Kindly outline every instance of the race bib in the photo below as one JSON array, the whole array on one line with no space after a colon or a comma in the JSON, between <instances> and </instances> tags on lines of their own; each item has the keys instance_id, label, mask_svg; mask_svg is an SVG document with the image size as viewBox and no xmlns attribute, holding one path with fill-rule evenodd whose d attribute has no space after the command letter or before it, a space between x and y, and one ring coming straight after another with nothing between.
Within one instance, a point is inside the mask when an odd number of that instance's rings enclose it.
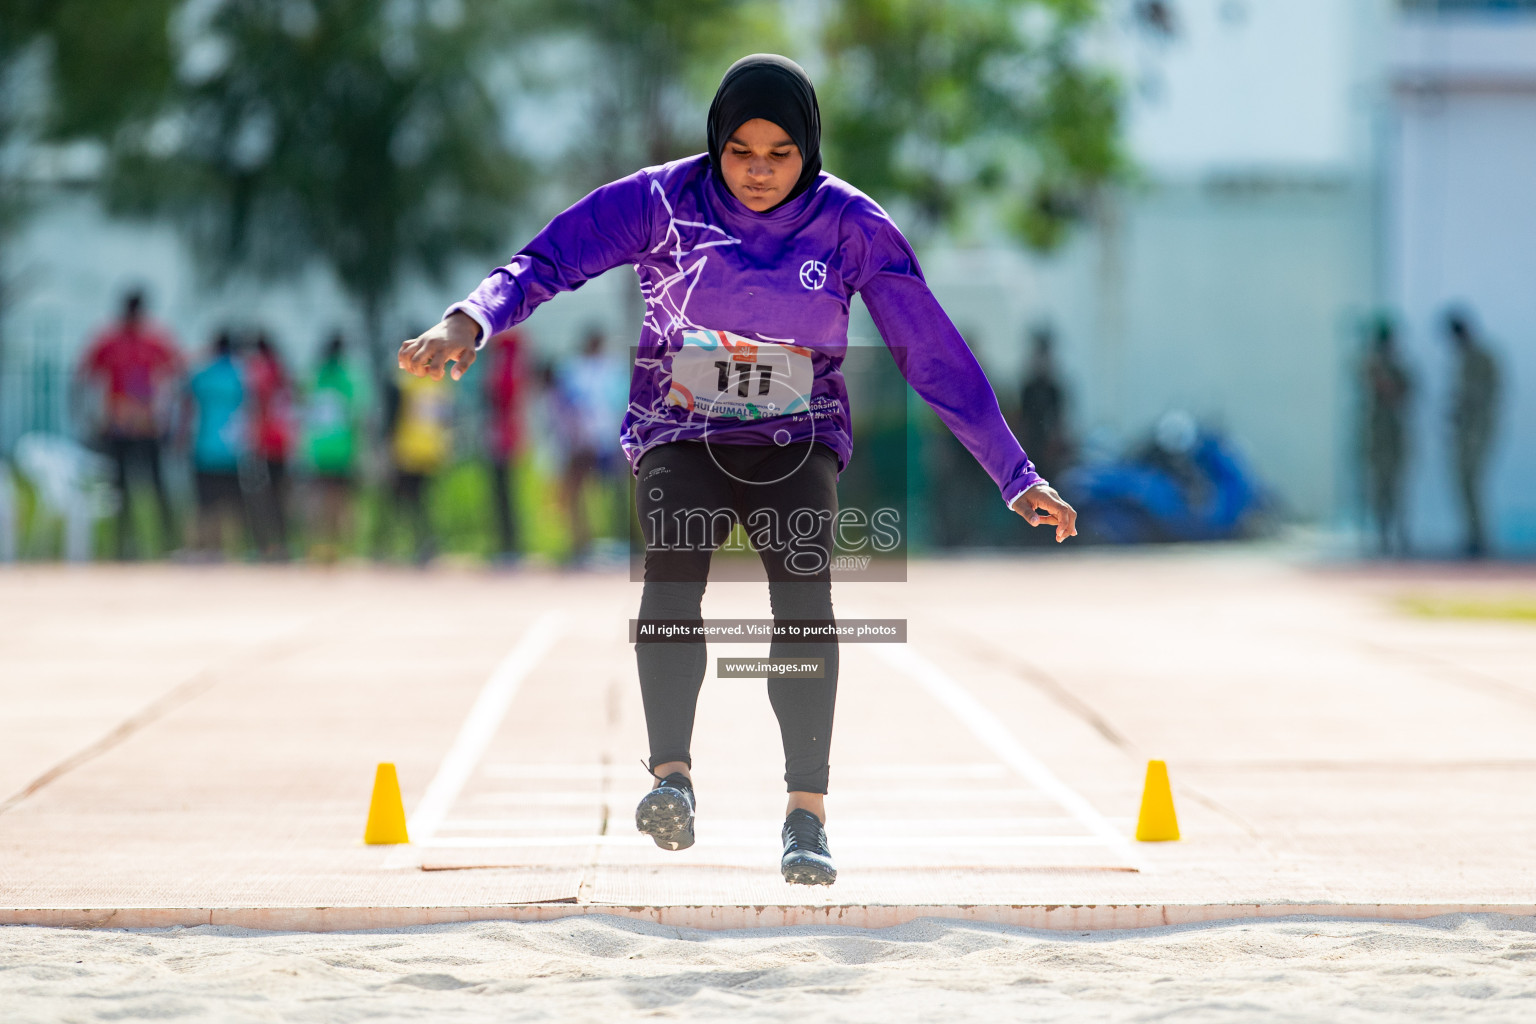
<instances>
[{"instance_id":1,"label":"race bib","mask_svg":"<svg viewBox=\"0 0 1536 1024\"><path fill-rule=\"evenodd\" d=\"M762 419L807 411L815 377L809 348L787 344L755 341L722 330L690 329L683 332L683 346L672 357L672 377L666 402L709 417Z\"/></svg>"}]
</instances>

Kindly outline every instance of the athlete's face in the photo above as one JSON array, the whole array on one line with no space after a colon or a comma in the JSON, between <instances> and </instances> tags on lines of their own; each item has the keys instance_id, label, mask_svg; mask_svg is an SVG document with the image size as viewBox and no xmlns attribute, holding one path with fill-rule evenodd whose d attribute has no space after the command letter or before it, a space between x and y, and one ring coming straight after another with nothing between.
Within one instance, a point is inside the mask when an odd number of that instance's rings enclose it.
<instances>
[{"instance_id":1,"label":"athlete's face","mask_svg":"<svg viewBox=\"0 0 1536 1024\"><path fill-rule=\"evenodd\" d=\"M743 123L727 140L721 158L721 167L728 188L741 203L756 212L766 211L783 200L794 187L799 178L803 163L801 152L782 128L766 119L756 118Z\"/></svg>"}]
</instances>

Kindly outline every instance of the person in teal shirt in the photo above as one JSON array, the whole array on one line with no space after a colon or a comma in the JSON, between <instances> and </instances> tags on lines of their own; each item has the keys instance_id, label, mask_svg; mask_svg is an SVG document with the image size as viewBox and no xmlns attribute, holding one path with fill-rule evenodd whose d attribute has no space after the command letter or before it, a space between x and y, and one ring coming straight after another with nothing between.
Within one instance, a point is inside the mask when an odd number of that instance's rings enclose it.
<instances>
[{"instance_id":1,"label":"person in teal shirt","mask_svg":"<svg viewBox=\"0 0 1536 1024\"><path fill-rule=\"evenodd\" d=\"M250 526L238 470L247 444L244 413L245 389L240 369L234 358L234 344L229 332L222 332L216 337L210 359L188 379L187 390L192 435L191 450L197 507L194 551L206 557L217 558L224 552L226 542L225 526L232 525L243 546Z\"/></svg>"}]
</instances>

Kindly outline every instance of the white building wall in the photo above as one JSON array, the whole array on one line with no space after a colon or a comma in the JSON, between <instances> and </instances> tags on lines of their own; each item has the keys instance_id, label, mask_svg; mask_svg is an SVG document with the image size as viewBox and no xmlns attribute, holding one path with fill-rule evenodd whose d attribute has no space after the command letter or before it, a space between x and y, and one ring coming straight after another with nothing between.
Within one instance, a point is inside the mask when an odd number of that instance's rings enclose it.
<instances>
[{"instance_id":1,"label":"white building wall","mask_svg":"<svg viewBox=\"0 0 1536 1024\"><path fill-rule=\"evenodd\" d=\"M1413 539L1433 551L1452 552L1462 536L1446 418L1455 364L1438 322L1448 304L1465 303L1475 313L1503 370L1502 414L1487 490L1496 547L1501 554L1536 555L1536 236L1536 19L1500 18L1405 22L1396 32L1393 74L1396 90L1392 140L1388 260L1391 295L1406 324L1405 347L1421 383L1415 422L1411 515Z\"/></svg>"},{"instance_id":2,"label":"white building wall","mask_svg":"<svg viewBox=\"0 0 1536 1024\"><path fill-rule=\"evenodd\" d=\"M1363 165L1369 154L1362 138L1357 93L1376 70L1370 37L1380 24L1384 0L1176 0L1172 5L1176 35L1167 41L1122 26L1115 47L1133 95L1128 139L1138 159L1160 177L1196 178L1221 168L1295 169L1306 173Z\"/></svg>"}]
</instances>

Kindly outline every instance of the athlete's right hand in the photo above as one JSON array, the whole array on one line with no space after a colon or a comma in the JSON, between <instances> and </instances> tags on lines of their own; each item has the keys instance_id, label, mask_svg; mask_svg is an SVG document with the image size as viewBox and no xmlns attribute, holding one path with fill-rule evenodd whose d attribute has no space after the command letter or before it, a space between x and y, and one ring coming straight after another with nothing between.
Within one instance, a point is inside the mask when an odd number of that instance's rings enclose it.
<instances>
[{"instance_id":1,"label":"athlete's right hand","mask_svg":"<svg viewBox=\"0 0 1536 1024\"><path fill-rule=\"evenodd\" d=\"M461 312L455 311L444 320L418 337L403 342L398 353L398 367L420 377L430 377L435 380L442 380L449 361L455 364L451 374L452 379L459 380L476 359L476 345L479 328L473 319Z\"/></svg>"},{"instance_id":2,"label":"athlete's right hand","mask_svg":"<svg viewBox=\"0 0 1536 1024\"><path fill-rule=\"evenodd\" d=\"M1056 542L1060 543L1077 534L1076 523L1078 512L1047 483L1042 481L1032 486L1017 497L1011 506L1012 510L1027 520L1031 526L1054 526Z\"/></svg>"}]
</instances>

